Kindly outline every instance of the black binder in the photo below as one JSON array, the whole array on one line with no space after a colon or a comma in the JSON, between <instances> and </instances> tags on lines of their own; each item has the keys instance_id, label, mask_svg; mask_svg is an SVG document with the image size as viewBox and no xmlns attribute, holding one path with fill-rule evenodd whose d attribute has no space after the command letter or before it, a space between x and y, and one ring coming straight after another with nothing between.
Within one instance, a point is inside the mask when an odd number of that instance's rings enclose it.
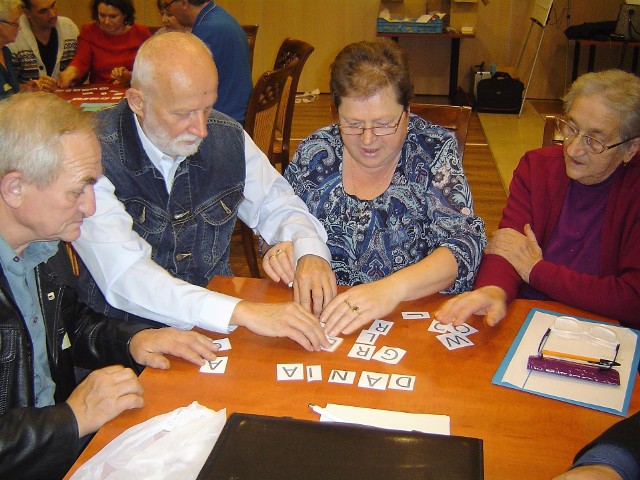
<instances>
[{"instance_id":1,"label":"black binder","mask_svg":"<svg viewBox=\"0 0 640 480\"><path fill-rule=\"evenodd\" d=\"M379 479L470 480L483 479L483 460L482 439L391 430L347 424L309 421L286 418L234 413L229 418L219 438L199 475L197 480L279 480L284 479L327 480Z\"/></svg>"}]
</instances>

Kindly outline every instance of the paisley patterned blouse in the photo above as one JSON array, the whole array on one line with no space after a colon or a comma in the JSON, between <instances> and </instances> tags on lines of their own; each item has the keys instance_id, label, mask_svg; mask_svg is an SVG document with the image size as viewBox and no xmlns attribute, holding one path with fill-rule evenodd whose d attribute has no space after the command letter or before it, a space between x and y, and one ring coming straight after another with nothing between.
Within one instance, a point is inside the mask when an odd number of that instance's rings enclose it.
<instances>
[{"instance_id":1,"label":"paisley patterned blouse","mask_svg":"<svg viewBox=\"0 0 640 480\"><path fill-rule=\"evenodd\" d=\"M379 196L371 200L361 200L344 192L342 171L343 145L338 126L334 125L317 130L300 144L284 176L307 205L311 213L321 221L328 233L328 246L332 255L332 266L339 285L354 285L375 281L420 261L441 246L448 247L457 260L458 274L454 284L444 293L459 293L472 288L486 240L483 220L473 214L473 200L457 152L457 141L450 132L415 115L411 115L406 139L389 188Z\"/></svg>"}]
</instances>

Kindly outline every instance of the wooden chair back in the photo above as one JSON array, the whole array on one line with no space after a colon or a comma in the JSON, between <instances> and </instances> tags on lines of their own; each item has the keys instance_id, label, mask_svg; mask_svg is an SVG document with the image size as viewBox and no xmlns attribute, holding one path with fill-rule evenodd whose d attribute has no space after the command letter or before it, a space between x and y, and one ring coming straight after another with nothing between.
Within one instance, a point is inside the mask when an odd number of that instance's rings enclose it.
<instances>
[{"instance_id":1,"label":"wooden chair back","mask_svg":"<svg viewBox=\"0 0 640 480\"><path fill-rule=\"evenodd\" d=\"M465 106L458 106L429 104L411 103L410 108L411 112L418 115L434 124L441 126L453 132L456 137L458 144L458 152L461 162L463 158L471 112L471 107Z\"/></svg>"},{"instance_id":2,"label":"wooden chair back","mask_svg":"<svg viewBox=\"0 0 640 480\"><path fill-rule=\"evenodd\" d=\"M289 162L290 152L290 140L295 101L299 81L304 65L314 49L312 45L304 41L291 38L286 38L281 45L274 64L274 69L278 69L290 64L297 59L297 65L285 89L279 110L276 126L276 139L273 154L271 161L274 166L279 164L283 173Z\"/></svg>"},{"instance_id":3,"label":"wooden chair back","mask_svg":"<svg viewBox=\"0 0 640 480\"><path fill-rule=\"evenodd\" d=\"M552 115L546 115L545 119L542 142L542 146L561 145L563 142L563 138L559 131L557 130L556 125L556 116Z\"/></svg>"},{"instance_id":4,"label":"wooden chair back","mask_svg":"<svg viewBox=\"0 0 640 480\"><path fill-rule=\"evenodd\" d=\"M275 138L277 114L287 83L297 67L297 59L286 66L276 70L266 72L257 80L250 97L244 127L246 131L258 147L271 160ZM251 274L254 278L260 278L253 231L242 222L241 229L243 246Z\"/></svg>"},{"instance_id":5,"label":"wooden chair back","mask_svg":"<svg viewBox=\"0 0 640 480\"><path fill-rule=\"evenodd\" d=\"M259 27L258 25L241 25L247 37L248 42L249 46L250 58L250 69L252 70L253 67L254 53L256 39Z\"/></svg>"}]
</instances>

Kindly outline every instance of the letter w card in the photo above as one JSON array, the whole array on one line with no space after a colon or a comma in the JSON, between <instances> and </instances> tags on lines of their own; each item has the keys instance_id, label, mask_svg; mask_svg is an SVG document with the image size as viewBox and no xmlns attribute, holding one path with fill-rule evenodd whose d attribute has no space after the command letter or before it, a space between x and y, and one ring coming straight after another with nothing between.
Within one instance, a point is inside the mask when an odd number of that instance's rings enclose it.
<instances>
[{"instance_id":1,"label":"letter w card","mask_svg":"<svg viewBox=\"0 0 640 480\"><path fill-rule=\"evenodd\" d=\"M467 338L467 336L456 333L446 333L448 334L438 335L435 337L449 350L453 350L474 345L472 341Z\"/></svg>"}]
</instances>

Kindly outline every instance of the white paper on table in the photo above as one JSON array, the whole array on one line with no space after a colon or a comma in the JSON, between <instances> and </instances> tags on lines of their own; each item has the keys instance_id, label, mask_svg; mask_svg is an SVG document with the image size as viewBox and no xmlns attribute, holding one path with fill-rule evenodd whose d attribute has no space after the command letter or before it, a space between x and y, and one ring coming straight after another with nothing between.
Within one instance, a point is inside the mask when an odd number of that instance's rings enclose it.
<instances>
[{"instance_id":1,"label":"white paper on table","mask_svg":"<svg viewBox=\"0 0 640 480\"><path fill-rule=\"evenodd\" d=\"M377 409L365 408L328 403L325 410L329 413L340 419L345 421L340 423L348 423L357 424L389 429L408 431L417 431L425 433L432 433L446 435L450 435L450 417L445 415L429 414L419 414ZM327 419L321 416L320 422L329 421L335 422L335 419Z\"/></svg>"},{"instance_id":2,"label":"white paper on table","mask_svg":"<svg viewBox=\"0 0 640 480\"><path fill-rule=\"evenodd\" d=\"M541 372L528 370L527 363L529 355L536 355L541 338L559 315L536 310L501 380L523 390L567 400L572 403L589 404L621 412L624 406L629 381L631 377L637 340L636 334L628 328L607 324L604 325L616 333L620 343L620 347L616 361L621 364L617 369L620 375L620 385L610 385ZM585 330L594 323L579 320Z\"/></svg>"}]
</instances>

